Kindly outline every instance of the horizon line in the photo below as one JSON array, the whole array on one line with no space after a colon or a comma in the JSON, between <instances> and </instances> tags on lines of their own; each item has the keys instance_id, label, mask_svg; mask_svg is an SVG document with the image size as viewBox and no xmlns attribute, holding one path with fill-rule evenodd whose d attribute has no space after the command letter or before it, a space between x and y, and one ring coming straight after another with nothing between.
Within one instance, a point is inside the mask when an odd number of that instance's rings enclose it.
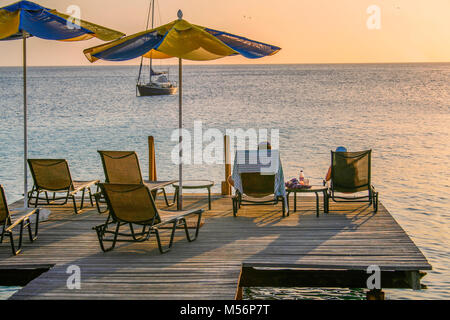
<instances>
[{"instance_id":1,"label":"horizon line","mask_svg":"<svg viewBox=\"0 0 450 320\"><path fill-rule=\"evenodd\" d=\"M184 66L194 65L199 66L215 66L219 65L223 66L228 65L232 66L243 65L343 65L358 64L362 65L385 64L446 64L450 63L450 59L449 61L424 61L398 62L400 61L392 62L329 62L316 62L294 63L259 63L255 64L249 63L207 63L185 64ZM27 68L34 67L100 67L123 66L138 66L141 64L137 63L138 64L93 64L85 65L87 64L69 65L27 65ZM23 67L23 65L0 65L0 68L10 68ZM178 66L177 62L172 64L160 64L166 66Z\"/></svg>"}]
</instances>

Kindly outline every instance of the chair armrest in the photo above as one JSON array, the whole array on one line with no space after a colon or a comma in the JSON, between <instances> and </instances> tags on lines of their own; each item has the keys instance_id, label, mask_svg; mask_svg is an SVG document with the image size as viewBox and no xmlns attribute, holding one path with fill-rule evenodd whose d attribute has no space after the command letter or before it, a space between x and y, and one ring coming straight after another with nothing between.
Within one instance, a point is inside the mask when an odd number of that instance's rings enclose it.
<instances>
[{"instance_id":1,"label":"chair armrest","mask_svg":"<svg viewBox=\"0 0 450 320\"><path fill-rule=\"evenodd\" d=\"M38 215L37 216L36 218L38 223L39 215L39 208L35 208L37 209L33 209L30 211L23 211L27 213L17 218L13 216L14 220L11 225L6 228L5 231L10 231L18 225L24 221L28 219L34 214Z\"/></svg>"},{"instance_id":2,"label":"chair armrest","mask_svg":"<svg viewBox=\"0 0 450 320\"><path fill-rule=\"evenodd\" d=\"M156 227L170 223L172 223L180 219L192 214L196 214L201 215L204 211L204 209L190 209L192 210L178 211L168 211L158 210L160 218L161 218L161 222L154 225L152 225ZM163 216L166 215L166 217Z\"/></svg>"}]
</instances>

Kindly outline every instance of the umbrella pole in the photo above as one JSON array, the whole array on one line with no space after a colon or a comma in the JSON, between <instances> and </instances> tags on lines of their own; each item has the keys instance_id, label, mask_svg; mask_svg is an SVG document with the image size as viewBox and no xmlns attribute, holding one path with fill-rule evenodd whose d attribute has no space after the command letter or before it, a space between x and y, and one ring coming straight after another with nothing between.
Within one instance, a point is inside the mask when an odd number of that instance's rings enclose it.
<instances>
[{"instance_id":1,"label":"umbrella pole","mask_svg":"<svg viewBox=\"0 0 450 320\"><path fill-rule=\"evenodd\" d=\"M27 85L26 80L27 76L26 71L27 67L26 50L26 31L22 30L23 40L23 95L24 101L23 99L24 106L23 104L24 128L24 208L27 208L28 204L27 181L27 154L28 150L27 146L28 142L27 135L27 89L26 91Z\"/></svg>"},{"instance_id":2,"label":"umbrella pole","mask_svg":"<svg viewBox=\"0 0 450 320\"><path fill-rule=\"evenodd\" d=\"M183 59L179 58L179 94L178 92L179 98L179 186L178 193L179 191L178 204L178 209L182 211L183 205L182 198L183 200L182 191L182 161L183 157L182 138L182 133L181 131L183 126L182 117L182 60Z\"/></svg>"}]
</instances>

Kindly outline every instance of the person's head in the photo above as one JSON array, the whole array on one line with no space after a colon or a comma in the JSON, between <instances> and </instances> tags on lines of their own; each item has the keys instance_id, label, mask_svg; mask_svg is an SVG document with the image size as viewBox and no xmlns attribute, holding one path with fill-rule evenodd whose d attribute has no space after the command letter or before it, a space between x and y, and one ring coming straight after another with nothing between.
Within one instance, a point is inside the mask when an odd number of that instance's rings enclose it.
<instances>
[{"instance_id":1,"label":"person's head","mask_svg":"<svg viewBox=\"0 0 450 320\"><path fill-rule=\"evenodd\" d=\"M268 142L262 142L258 144L258 150L271 150L271 144Z\"/></svg>"},{"instance_id":2,"label":"person's head","mask_svg":"<svg viewBox=\"0 0 450 320\"><path fill-rule=\"evenodd\" d=\"M342 146L340 146L336 148L335 152L347 152L347 149L344 147Z\"/></svg>"}]
</instances>

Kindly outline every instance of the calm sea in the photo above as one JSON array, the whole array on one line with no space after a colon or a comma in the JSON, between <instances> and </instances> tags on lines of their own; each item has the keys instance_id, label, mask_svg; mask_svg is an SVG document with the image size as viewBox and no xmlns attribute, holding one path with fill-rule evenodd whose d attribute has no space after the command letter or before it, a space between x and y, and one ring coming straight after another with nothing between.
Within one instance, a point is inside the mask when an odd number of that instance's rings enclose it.
<instances>
[{"instance_id":1,"label":"calm sea","mask_svg":"<svg viewBox=\"0 0 450 320\"><path fill-rule=\"evenodd\" d=\"M429 289L420 291L404 290L387 290L388 299L450 299L449 200L450 186L450 64L371 64L367 65L294 65L184 66L184 126L192 129L194 120L202 120L204 128L230 129L234 128L279 129L283 166L286 178L297 176L300 169L315 183L319 183L327 170L330 159L330 150L341 144L351 150L373 149L373 179L382 201L423 252L434 268L422 281ZM29 157L59 157L68 159L74 179L103 178L97 149L124 149L138 151L144 174L147 175L147 135L154 135L156 140L158 173L160 179L177 178L176 166L171 162L171 152L176 143L171 140L172 131L178 126L178 96L136 98L134 90L138 67L96 67L30 68L28 81L29 101ZM10 202L21 198L23 161L22 94L21 68L0 68L0 183L4 185ZM257 298L325 298L358 298L364 294L358 291L277 289L251 289L246 296ZM219 165L190 165L185 167L185 178L207 178L219 183L223 178L223 167ZM171 73L176 74L176 68L172 66Z\"/></svg>"}]
</instances>

